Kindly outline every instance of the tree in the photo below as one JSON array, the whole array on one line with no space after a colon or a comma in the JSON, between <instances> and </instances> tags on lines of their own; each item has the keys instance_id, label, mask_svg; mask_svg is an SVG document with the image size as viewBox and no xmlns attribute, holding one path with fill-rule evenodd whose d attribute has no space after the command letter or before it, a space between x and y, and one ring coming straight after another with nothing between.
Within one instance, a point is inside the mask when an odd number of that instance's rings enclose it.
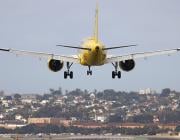
<instances>
[{"instance_id":1,"label":"tree","mask_svg":"<svg viewBox=\"0 0 180 140\"><path fill-rule=\"evenodd\" d=\"M5 96L4 99L7 100L12 100L12 97L10 96Z\"/></svg>"},{"instance_id":2,"label":"tree","mask_svg":"<svg viewBox=\"0 0 180 140\"><path fill-rule=\"evenodd\" d=\"M20 114L21 115L25 118L27 119L32 113L31 106L27 104L26 105L25 104L23 108L19 108L16 110L14 112L11 116L15 116L16 114Z\"/></svg>"},{"instance_id":3,"label":"tree","mask_svg":"<svg viewBox=\"0 0 180 140\"><path fill-rule=\"evenodd\" d=\"M41 108L36 112L34 112L33 117L65 117L61 115L64 115L62 114L62 110L61 106L49 106L47 105Z\"/></svg>"},{"instance_id":4,"label":"tree","mask_svg":"<svg viewBox=\"0 0 180 140\"><path fill-rule=\"evenodd\" d=\"M25 134L29 134L27 133L31 134L29 133L33 134L32 133L36 134L41 132L41 129L37 126L35 124L31 124L20 128L16 128L15 131L16 133Z\"/></svg>"},{"instance_id":5,"label":"tree","mask_svg":"<svg viewBox=\"0 0 180 140\"><path fill-rule=\"evenodd\" d=\"M4 128L0 128L0 134L5 134L12 133L12 130Z\"/></svg>"},{"instance_id":6,"label":"tree","mask_svg":"<svg viewBox=\"0 0 180 140\"><path fill-rule=\"evenodd\" d=\"M42 101L43 100L43 96L39 95L36 95L36 99L39 101Z\"/></svg>"},{"instance_id":7,"label":"tree","mask_svg":"<svg viewBox=\"0 0 180 140\"><path fill-rule=\"evenodd\" d=\"M50 94L44 94L43 97L44 100L49 100L50 96L51 97L53 96Z\"/></svg>"},{"instance_id":8,"label":"tree","mask_svg":"<svg viewBox=\"0 0 180 140\"><path fill-rule=\"evenodd\" d=\"M175 130L176 132L180 132L180 125L178 126L177 126Z\"/></svg>"},{"instance_id":9,"label":"tree","mask_svg":"<svg viewBox=\"0 0 180 140\"><path fill-rule=\"evenodd\" d=\"M156 135L157 132L158 134L159 128L157 125L145 125L147 126L143 126L145 127L143 128L146 134L151 135Z\"/></svg>"},{"instance_id":10,"label":"tree","mask_svg":"<svg viewBox=\"0 0 180 140\"><path fill-rule=\"evenodd\" d=\"M84 94L84 92L80 89L77 88L77 89L69 92L68 95L77 96L83 96Z\"/></svg>"},{"instance_id":11,"label":"tree","mask_svg":"<svg viewBox=\"0 0 180 140\"><path fill-rule=\"evenodd\" d=\"M51 95L55 96L59 96L62 95L62 91L61 86L58 90L50 89L49 90Z\"/></svg>"},{"instance_id":12,"label":"tree","mask_svg":"<svg viewBox=\"0 0 180 140\"><path fill-rule=\"evenodd\" d=\"M158 115L158 117L161 123L175 123L180 121L180 111L162 111L164 112L160 112Z\"/></svg>"},{"instance_id":13,"label":"tree","mask_svg":"<svg viewBox=\"0 0 180 140\"><path fill-rule=\"evenodd\" d=\"M17 102L18 99L18 101L21 99L21 95L17 93L15 95L14 93L14 98Z\"/></svg>"},{"instance_id":14,"label":"tree","mask_svg":"<svg viewBox=\"0 0 180 140\"><path fill-rule=\"evenodd\" d=\"M171 91L169 88L166 88L162 90L161 95L163 97L168 97Z\"/></svg>"},{"instance_id":15,"label":"tree","mask_svg":"<svg viewBox=\"0 0 180 140\"><path fill-rule=\"evenodd\" d=\"M57 125L53 125L49 124L45 126L44 127L43 129L44 133L50 134L51 133L59 133L59 127Z\"/></svg>"},{"instance_id":16,"label":"tree","mask_svg":"<svg viewBox=\"0 0 180 140\"><path fill-rule=\"evenodd\" d=\"M118 122L123 122L123 116L119 113L116 114L109 117L109 122L120 123Z\"/></svg>"},{"instance_id":17,"label":"tree","mask_svg":"<svg viewBox=\"0 0 180 140\"><path fill-rule=\"evenodd\" d=\"M153 121L153 115L149 114L143 114L139 115L133 116L133 122L140 123L152 123Z\"/></svg>"}]
</instances>

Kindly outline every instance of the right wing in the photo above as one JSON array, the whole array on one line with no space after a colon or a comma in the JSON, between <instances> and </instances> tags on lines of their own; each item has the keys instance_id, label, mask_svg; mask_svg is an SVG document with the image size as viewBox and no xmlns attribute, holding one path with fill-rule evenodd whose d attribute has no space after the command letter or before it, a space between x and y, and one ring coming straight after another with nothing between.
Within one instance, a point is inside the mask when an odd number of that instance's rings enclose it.
<instances>
[{"instance_id":1,"label":"right wing","mask_svg":"<svg viewBox=\"0 0 180 140\"><path fill-rule=\"evenodd\" d=\"M8 49L0 48L0 52L1 51L7 52L15 54L19 56L20 55L35 56L39 58L55 59L58 60L66 62L77 63L79 64L80 62L78 56L79 55L68 55L70 56L60 55L55 54L40 52L36 52L28 51L20 50Z\"/></svg>"},{"instance_id":2,"label":"right wing","mask_svg":"<svg viewBox=\"0 0 180 140\"><path fill-rule=\"evenodd\" d=\"M177 52L180 51L180 48L177 48L177 49L161 50L149 52L135 53L126 55L116 56L111 56L107 57L106 62L106 63L110 63L122 61L128 60L141 58L145 58L154 56L159 55L169 55Z\"/></svg>"}]
</instances>

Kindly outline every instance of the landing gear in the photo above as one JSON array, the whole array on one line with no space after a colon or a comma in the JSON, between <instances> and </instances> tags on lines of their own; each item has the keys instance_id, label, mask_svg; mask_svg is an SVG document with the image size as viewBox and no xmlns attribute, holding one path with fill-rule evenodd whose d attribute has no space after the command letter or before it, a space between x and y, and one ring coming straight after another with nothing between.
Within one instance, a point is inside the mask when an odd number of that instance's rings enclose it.
<instances>
[{"instance_id":1,"label":"landing gear","mask_svg":"<svg viewBox=\"0 0 180 140\"><path fill-rule=\"evenodd\" d=\"M113 79L117 76L120 80L121 76L121 71L116 70L118 69L118 62L112 63L113 67L114 65L115 71L112 71L112 77Z\"/></svg>"},{"instance_id":2,"label":"landing gear","mask_svg":"<svg viewBox=\"0 0 180 140\"><path fill-rule=\"evenodd\" d=\"M92 67L88 66L87 76L88 75L92 75L92 70L90 68Z\"/></svg>"},{"instance_id":3,"label":"landing gear","mask_svg":"<svg viewBox=\"0 0 180 140\"><path fill-rule=\"evenodd\" d=\"M71 63L67 62L67 71L64 71L64 79L68 79L67 78L69 75L70 79L73 79L73 73L74 72L70 71L70 69L73 64L74 63Z\"/></svg>"}]
</instances>

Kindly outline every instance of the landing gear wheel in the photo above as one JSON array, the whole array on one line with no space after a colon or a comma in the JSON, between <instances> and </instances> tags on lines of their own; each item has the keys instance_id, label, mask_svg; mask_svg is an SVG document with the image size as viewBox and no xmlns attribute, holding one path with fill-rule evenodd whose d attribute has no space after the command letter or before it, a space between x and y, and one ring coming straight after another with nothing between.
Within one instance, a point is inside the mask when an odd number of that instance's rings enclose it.
<instances>
[{"instance_id":1,"label":"landing gear wheel","mask_svg":"<svg viewBox=\"0 0 180 140\"><path fill-rule=\"evenodd\" d=\"M64 79L68 79L67 78L69 75L70 79L73 79L73 72L72 71L68 72L70 71L65 71L64 74Z\"/></svg>"},{"instance_id":2,"label":"landing gear wheel","mask_svg":"<svg viewBox=\"0 0 180 140\"><path fill-rule=\"evenodd\" d=\"M92 71L90 71L90 75L92 75Z\"/></svg>"},{"instance_id":3,"label":"landing gear wheel","mask_svg":"<svg viewBox=\"0 0 180 140\"><path fill-rule=\"evenodd\" d=\"M87 71L87 75L92 75L92 71Z\"/></svg>"},{"instance_id":4,"label":"landing gear wheel","mask_svg":"<svg viewBox=\"0 0 180 140\"><path fill-rule=\"evenodd\" d=\"M117 71L112 71L112 77L113 79L117 76L120 80L121 76L121 72L119 71L115 72Z\"/></svg>"},{"instance_id":5,"label":"landing gear wheel","mask_svg":"<svg viewBox=\"0 0 180 140\"><path fill-rule=\"evenodd\" d=\"M120 80L121 77L121 71L118 71L117 75Z\"/></svg>"},{"instance_id":6,"label":"landing gear wheel","mask_svg":"<svg viewBox=\"0 0 180 140\"><path fill-rule=\"evenodd\" d=\"M114 79L116 75L114 70L113 72L112 70L112 78Z\"/></svg>"},{"instance_id":7,"label":"landing gear wheel","mask_svg":"<svg viewBox=\"0 0 180 140\"><path fill-rule=\"evenodd\" d=\"M73 72L71 71L69 75L71 80L72 78L73 80Z\"/></svg>"},{"instance_id":8,"label":"landing gear wheel","mask_svg":"<svg viewBox=\"0 0 180 140\"><path fill-rule=\"evenodd\" d=\"M67 79L68 74L67 73L65 70L64 75L64 79Z\"/></svg>"}]
</instances>

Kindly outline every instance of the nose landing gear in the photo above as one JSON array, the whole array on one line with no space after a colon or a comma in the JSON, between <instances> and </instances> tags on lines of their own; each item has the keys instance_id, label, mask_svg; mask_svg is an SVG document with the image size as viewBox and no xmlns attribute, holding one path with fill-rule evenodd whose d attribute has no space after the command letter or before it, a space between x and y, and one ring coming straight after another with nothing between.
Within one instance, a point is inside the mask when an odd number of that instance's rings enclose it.
<instances>
[{"instance_id":1,"label":"nose landing gear","mask_svg":"<svg viewBox=\"0 0 180 140\"><path fill-rule=\"evenodd\" d=\"M90 68L92 67L88 66L87 76L88 75L92 76L90 75L92 75L92 70Z\"/></svg>"}]
</instances>

